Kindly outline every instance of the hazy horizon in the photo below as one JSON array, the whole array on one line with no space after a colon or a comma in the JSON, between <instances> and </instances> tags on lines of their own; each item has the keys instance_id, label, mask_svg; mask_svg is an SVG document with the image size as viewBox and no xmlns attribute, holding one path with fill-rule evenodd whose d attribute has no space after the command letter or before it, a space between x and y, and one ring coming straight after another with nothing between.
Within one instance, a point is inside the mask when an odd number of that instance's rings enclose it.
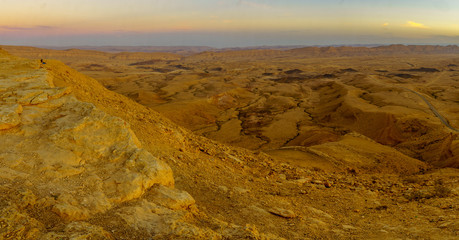
<instances>
[{"instance_id":1,"label":"hazy horizon","mask_svg":"<svg viewBox=\"0 0 459 240\"><path fill-rule=\"evenodd\" d=\"M451 0L430 1L426 0L417 1L335 0L316 1L312 0L287 0L283 1L265 0L221 0L217 1L203 0L192 1L138 0L134 1L118 0L114 1L102 0L95 1L83 0L43 0L39 1L27 0L2 0L2 7L0 11L0 44L7 45L50 46L206 46L219 48L232 47L301 45L407 44L459 44L459 2Z\"/></svg>"},{"instance_id":2,"label":"hazy horizon","mask_svg":"<svg viewBox=\"0 0 459 240\"><path fill-rule=\"evenodd\" d=\"M201 50L197 50L198 52L203 51L221 50L242 49L240 50L249 49L276 49L283 50L310 47L363 47L371 48L375 47L396 45L413 46L459 46L459 44L411 44L390 43L388 44L340 44L318 45L320 44L312 45L270 45L236 46L215 47L196 45L163 45L59 45L36 45L4 44L3 46L33 47L37 48L59 50L79 49L84 50L109 51L117 52L117 48L127 52L136 51L140 51L139 49L146 48L142 51L148 52L153 51L160 51L169 49L173 50L174 48L183 50L195 48L202 48Z\"/></svg>"}]
</instances>

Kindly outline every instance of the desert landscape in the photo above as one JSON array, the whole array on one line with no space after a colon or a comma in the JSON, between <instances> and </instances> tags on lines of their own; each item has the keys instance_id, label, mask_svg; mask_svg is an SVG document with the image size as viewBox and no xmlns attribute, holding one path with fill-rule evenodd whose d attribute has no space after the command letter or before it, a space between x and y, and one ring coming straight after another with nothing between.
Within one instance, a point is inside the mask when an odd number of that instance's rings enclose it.
<instances>
[{"instance_id":1,"label":"desert landscape","mask_svg":"<svg viewBox=\"0 0 459 240\"><path fill-rule=\"evenodd\" d=\"M357 133L378 143L392 148L408 156L439 167L459 167L457 144L454 137L459 123L459 92L458 87L459 76L458 47L414 46L393 45L378 48L352 47L304 48L281 51L277 50L253 50L218 52L202 52L187 57L170 53L109 53L93 51L71 50L64 51L3 47L14 54L32 58L58 59L79 71L97 80L108 89L126 96L141 104L159 112L178 124L198 134L217 141L252 150L261 150L274 156L286 153L310 152L316 146L341 142L344 136ZM329 166L340 165L339 160Z\"/></svg>"},{"instance_id":2,"label":"desert landscape","mask_svg":"<svg viewBox=\"0 0 459 240\"><path fill-rule=\"evenodd\" d=\"M459 232L459 46L389 45L374 47L328 47L220 49L202 47L150 48L112 47L62 50L0 45L0 113L0 238L9 239L458 239Z\"/></svg>"}]
</instances>

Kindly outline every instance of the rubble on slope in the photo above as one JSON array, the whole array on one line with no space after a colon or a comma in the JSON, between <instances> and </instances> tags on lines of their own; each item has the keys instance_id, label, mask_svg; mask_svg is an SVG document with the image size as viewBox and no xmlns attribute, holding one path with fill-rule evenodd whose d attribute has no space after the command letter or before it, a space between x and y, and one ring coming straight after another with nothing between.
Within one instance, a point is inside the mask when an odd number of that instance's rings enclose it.
<instances>
[{"instance_id":1,"label":"rubble on slope","mask_svg":"<svg viewBox=\"0 0 459 240\"><path fill-rule=\"evenodd\" d=\"M199 212L191 195L174 187L174 180L171 168L165 163L144 149L126 121L100 110L93 104L80 101L75 98L70 87L56 87L53 82L57 80L38 61L21 59L0 51L0 143L0 218L0 239L117 239L121 238L138 239L152 238L157 239L169 238L180 239L215 239L243 235L253 239L265 236L251 230L217 221ZM218 231L195 225L196 219L209 221L220 227Z\"/></svg>"}]
</instances>

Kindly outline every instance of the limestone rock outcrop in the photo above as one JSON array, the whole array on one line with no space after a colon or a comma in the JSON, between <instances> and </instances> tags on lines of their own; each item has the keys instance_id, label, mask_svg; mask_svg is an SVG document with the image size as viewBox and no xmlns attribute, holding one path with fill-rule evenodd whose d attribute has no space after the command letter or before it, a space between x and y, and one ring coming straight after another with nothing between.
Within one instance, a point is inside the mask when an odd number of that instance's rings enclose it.
<instances>
[{"instance_id":1,"label":"limestone rock outcrop","mask_svg":"<svg viewBox=\"0 0 459 240\"><path fill-rule=\"evenodd\" d=\"M229 234L195 226L189 220L200 215L192 196L186 192L174 188L174 180L171 168L165 163L144 149L126 121L120 118L108 114L90 103L80 101L73 95L71 87L56 87L53 82L58 80L37 60L28 60L14 57L0 51L0 235L0 239L114 239L119 238L144 239L148 238L161 239L173 237L177 239L220 239ZM244 228L226 227L238 233L244 232Z\"/></svg>"}]
</instances>

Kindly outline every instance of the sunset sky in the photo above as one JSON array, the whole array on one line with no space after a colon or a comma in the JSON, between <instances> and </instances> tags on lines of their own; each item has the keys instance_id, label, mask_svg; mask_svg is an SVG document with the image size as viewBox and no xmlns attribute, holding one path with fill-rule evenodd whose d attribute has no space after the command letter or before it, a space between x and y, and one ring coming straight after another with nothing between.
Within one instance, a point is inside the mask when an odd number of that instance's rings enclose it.
<instances>
[{"instance_id":1,"label":"sunset sky","mask_svg":"<svg viewBox=\"0 0 459 240\"><path fill-rule=\"evenodd\" d=\"M157 46L190 45L225 47L268 45L318 45L341 44L386 44L393 43L416 44L459 44L459 1L455 0L263 0L69 0L0 0L0 44L7 45L64 46L99 45L153 45Z\"/></svg>"}]
</instances>

